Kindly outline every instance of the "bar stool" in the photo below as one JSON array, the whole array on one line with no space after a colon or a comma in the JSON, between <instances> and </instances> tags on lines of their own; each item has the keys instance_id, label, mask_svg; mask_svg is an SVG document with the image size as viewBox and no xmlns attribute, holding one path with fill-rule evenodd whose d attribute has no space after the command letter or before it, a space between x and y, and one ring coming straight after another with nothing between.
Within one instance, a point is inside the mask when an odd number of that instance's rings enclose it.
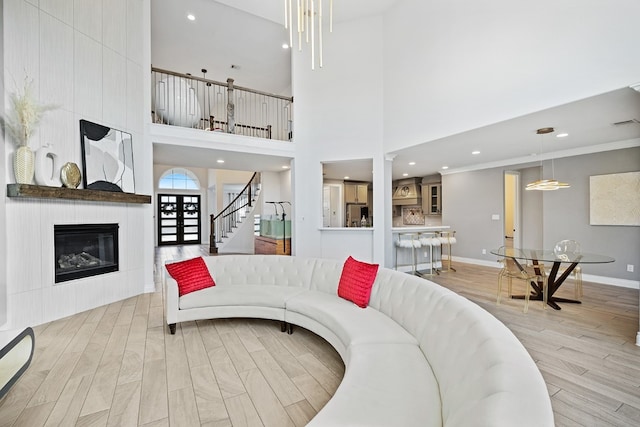
<instances>
[{"instance_id":1,"label":"bar stool","mask_svg":"<svg viewBox=\"0 0 640 427\"><path fill-rule=\"evenodd\" d=\"M397 270L399 266L405 266L410 265L412 269L411 273L415 275L421 275L417 270L417 251L421 246L419 238L418 233L398 233L398 239L395 243L396 247L395 260L395 269ZM412 261L411 264L398 264L398 251L404 249L411 249L411 257Z\"/></svg>"},{"instance_id":2,"label":"bar stool","mask_svg":"<svg viewBox=\"0 0 640 427\"><path fill-rule=\"evenodd\" d=\"M429 247L429 260L430 270L428 275L439 274L439 269L437 268L437 264L438 258L440 254L441 242L436 233L434 232L423 232L419 234L419 240L422 248Z\"/></svg>"},{"instance_id":3,"label":"bar stool","mask_svg":"<svg viewBox=\"0 0 640 427\"><path fill-rule=\"evenodd\" d=\"M451 245L456 244L457 240L455 236L456 231L439 231L439 238L442 245L442 254L443 256L446 248L447 252L447 269L445 270L443 267L442 271L456 271L452 266L452 251Z\"/></svg>"}]
</instances>

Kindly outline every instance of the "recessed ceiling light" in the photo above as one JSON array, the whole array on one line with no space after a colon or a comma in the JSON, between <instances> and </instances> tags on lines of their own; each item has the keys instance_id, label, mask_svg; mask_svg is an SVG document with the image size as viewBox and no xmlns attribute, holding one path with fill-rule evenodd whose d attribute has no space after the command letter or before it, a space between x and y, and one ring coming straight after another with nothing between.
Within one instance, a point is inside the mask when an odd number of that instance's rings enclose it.
<instances>
[{"instance_id":1,"label":"recessed ceiling light","mask_svg":"<svg viewBox=\"0 0 640 427\"><path fill-rule=\"evenodd\" d=\"M559 134L555 136L558 138L563 138L568 136L570 134L566 133L559 133Z\"/></svg>"},{"instance_id":2,"label":"recessed ceiling light","mask_svg":"<svg viewBox=\"0 0 640 427\"><path fill-rule=\"evenodd\" d=\"M416 164L417 163L413 161L408 163L411 167L412 166Z\"/></svg>"},{"instance_id":3,"label":"recessed ceiling light","mask_svg":"<svg viewBox=\"0 0 640 427\"><path fill-rule=\"evenodd\" d=\"M289 169L289 166L285 165L284 165L280 168L285 169Z\"/></svg>"},{"instance_id":4,"label":"recessed ceiling light","mask_svg":"<svg viewBox=\"0 0 640 427\"><path fill-rule=\"evenodd\" d=\"M191 21L194 21L196 19L194 15L190 13L191 14L187 14L187 19Z\"/></svg>"},{"instance_id":5,"label":"recessed ceiling light","mask_svg":"<svg viewBox=\"0 0 640 427\"><path fill-rule=\"evenodd\" d=\"M449 168L448 166L443 166L442 169L445 170Z\"/></svg>"},{"instance_id":6,"label":"recessed ceiling light","mask_svg":"<svg viewBox=\"0 0 640 427\"><path fill-rule=\"evenodd\" d=\"M225 163L226 162L222 159L218 159L217 162L218 163L223 164L221 163Z\"/></svg>"},{"instance_id":7,"label":"recessed ceiling light","mask_svg":"<svg viewBox=\"0 0 640 427\"><path fill-rule=\"evenodd\" d=\"M476 150L474 152L473 150L471 154L473 155L477 155L480 154L480 151Z\"/></svg>"},{"instance_id":8,"label":"recessed ceiling light","mask_svg":"<svg viewBox=\"0 0 640 427\"><path fill-rule=\"evenodd\" d=\"M289 45L287 43L283 43L282 46L283 49L289 49Z\"/></svg>"},{"instance_id":9,"label":"recessed ceiling light","mask_svg":"<svg viewBox=\"0 0 640 427\"><path fill-rule=\"evenodd\" d=\"M403 173L402 175L403 177L407 177L408 175L408 173Z\"/></svg>"}]
</instances>

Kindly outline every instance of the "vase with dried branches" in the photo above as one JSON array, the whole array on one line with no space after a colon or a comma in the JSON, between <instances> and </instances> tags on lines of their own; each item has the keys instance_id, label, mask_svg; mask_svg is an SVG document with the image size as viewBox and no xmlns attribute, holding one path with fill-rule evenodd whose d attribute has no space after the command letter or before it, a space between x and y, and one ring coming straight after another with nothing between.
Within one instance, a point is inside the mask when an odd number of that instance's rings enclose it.
<instances>
[{"instance_id":1,"label":"vase with dried branches","mask_svg":"<svg viewBox=\"0 0 640 427\"><path fill-rule=\"evenodd\" d=\"M45 112L56 108L56 106L39 104L35 98L32 91L32 80L25 76L24 85L22 91L17 91L9 95L10 105L9 110L6 115L0 117L1 123L5 131L5 135L9 137L16 146L13 165L15 178L17 183L26 184L31 184L34 174L34 153L29 145L31 137L37 128L43 115Z\"/></svg>"}]
</instances>

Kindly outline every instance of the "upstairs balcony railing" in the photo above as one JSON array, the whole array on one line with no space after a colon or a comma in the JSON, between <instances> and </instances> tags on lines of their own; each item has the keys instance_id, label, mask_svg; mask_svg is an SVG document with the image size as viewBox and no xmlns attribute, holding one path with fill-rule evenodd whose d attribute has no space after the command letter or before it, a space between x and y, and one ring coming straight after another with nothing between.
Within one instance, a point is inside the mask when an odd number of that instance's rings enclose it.
<instances>
[{"instance_id":1,"label":"upstairs balcony railing","mask_svg":"<svg viewBox=\"0 0 640 427\"><path fill-rule=\"evenodd\" d=\"M286 141L292 141L292 97L281 96L234 85L234 79L229 79L224 83L152 67L152 106L153 122L191 128Z\"/></svg>"}]
</instances>

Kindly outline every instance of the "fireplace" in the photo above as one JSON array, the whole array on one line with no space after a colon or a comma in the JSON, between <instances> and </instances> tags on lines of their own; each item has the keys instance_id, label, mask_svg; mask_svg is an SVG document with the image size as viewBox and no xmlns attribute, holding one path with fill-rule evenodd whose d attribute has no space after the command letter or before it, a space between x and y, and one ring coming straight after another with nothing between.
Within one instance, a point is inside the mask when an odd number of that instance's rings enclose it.
<instances>
[{"instance_id":1,"label":"fireplace","mask_svg":"<svg viewBox=\"0 0 640 427\"><path fill-rule=\"evenodd\" d=\"M82 224L80 225L54 225L55 269L55 283L62 282L112 272L119 270L118 255L118 224Z\"/></svg>"}]
</instances>

